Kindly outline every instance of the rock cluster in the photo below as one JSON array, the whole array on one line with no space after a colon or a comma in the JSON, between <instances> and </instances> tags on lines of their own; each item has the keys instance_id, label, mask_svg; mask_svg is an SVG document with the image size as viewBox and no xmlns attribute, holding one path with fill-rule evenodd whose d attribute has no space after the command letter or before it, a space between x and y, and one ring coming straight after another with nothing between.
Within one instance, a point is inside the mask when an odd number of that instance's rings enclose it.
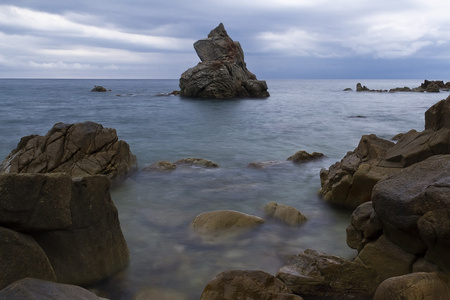
<instances>
[{"instance_id":1,"label":"rock cluster","mask_svg":"<svg viewBox=\"0 0 450 300\"><path fill-rule=\"evenodd\" d=\"M194 43L194 48L201 61L198 65L185 71L181 76L179 84L181 90L179 95L189 97L212 98L225 98L248 97L262 98L269 97L268 88L266 82L257 80L256 76L247 69L244 59L244 53L239 42L233 41L228 35L222 23L208 34L208 38L200 40Z\"/></svg>"},{"instance_id":2,"label":"rock cluster","mask_svg":"<svg viewBox=\"0 0 450 300\"><path fill-rule=\"evenodd\" d=\"M320 195L329 202L353 208L371 199L373 186L380 180L390 175L398 172L402 169L437 154L450 154L450 96L446 99L439 101L425 112L425 130L421 132L413 130L403 135L396 144L392 142L379 138L374 135L367 135L363 136L357 148L353 151L348 153L341 161L334 164L328 169L323 169L320 174L321 182Z\"/></svg>"},{"instance_id":3,"label":"rock cluster","mask_svg":"<svg viewBox=\"0 0 450 300\"><path fill-rule=\"evenodd\" d=\"M82 300L95 300L104 299L98 297L93 293L87 290L77 286L52 282L31 278L25 278L13 283L7 287L0 291L0 299L9 300L38 299L59 299Z\"/></svg>"},{"instance_id":4,"label":"rock cluster","mask_svg":"<svg viewBox=\"0 0 450 300\"><path fill-rule=\"evenodd\" d=\"M309 249L289 259L276 275L292 293L275 299L290 299L298 295L311 299L450 299L450 184L450 97L433 105L425 114L426 122L424 131L420 133L413 131L404 135L397 144L379 138L374 135L363 136L358 147L346 155L342 161L321 172L322 194L325 198L356 208L353 213L347 231L347 242L350 247L358 250L358 255L353 261ZM221 285L209 285L205 292L214 295L212 289L219 291L232 290L236 296L239 291L248 292L240 284L245 273L234 271L237 281L230 280L220 281ZM259 294L263 293L267 286L259 285Z\"/></svg>"},{"instance_id":5,"label":"rock cluster","mask_svg":"<svg viewBox=\"0 0 450 300\"><path fill-rule=\"evenodd\" d=\"M445 83L442 81L433 81L426 80L418 87L412 88L406 87L402 87L392 88L388 90L382 89L376 90L367 88L367 87L362 85L361 83L357 83L356 88L356 92L392 92L421 92L436 93L441 91L446 91L450 90L450 82ZM351 91L351 88L347 88L343 91Z\"/></svg>"},{"instance_id":6,"label":"rock cluster","mask_svg":"<svg viewBox=\"0 0 450 300\"><path fill-rule=\"evenodd\" d=\"M110 276L127 266L129 259L129 251L120 227L117 210L110 196L110 180L105 176L98 175L73 179L67 174L62 173L48 174L24 174L10 173L0 175L0 246L0 256L2 260L2 275L0 279L0 289L16 281L27 277L78 285L92 284Z\"/></svg>"},{"instance_id":7,"label":"rock cluster","mask_svg":"<svg viewBox=\"0 0 450 300\"><path fill-rule=\"evenodd\" d=\"M131 153L129 145L125 141L119 140L115 129L105 128L101 125L93 122L71 124L57 123L45 136L33 135L23 137L16 148L10 153L0 165L0 173L67 173L74 177L79 177L100 174L105 175L112 180L117 180L137 170L137 161L135 156Z\"/></svg>"}]
</instances>

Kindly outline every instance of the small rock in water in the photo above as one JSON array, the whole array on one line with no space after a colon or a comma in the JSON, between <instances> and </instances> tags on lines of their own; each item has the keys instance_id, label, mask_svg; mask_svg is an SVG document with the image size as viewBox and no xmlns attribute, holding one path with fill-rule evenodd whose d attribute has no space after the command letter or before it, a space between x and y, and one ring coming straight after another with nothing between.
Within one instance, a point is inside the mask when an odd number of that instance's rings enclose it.
<instances>
[{"instance_id":1,"label":"small rock in water","mask_svg":"<svg viewBox=\"0 0 450 300\"><path fill-rule=\"evenodd\" d=\"M107 92L107 89L102 86L94 86L94 88L90 91L93 92Z\"/></svg>"},{"instance_id":2,"label":"small rock in water","mask_svg":"<svg viewBox=\"0 0 450 300\"><path fill-rule=\"evenodd\" d=\"M308 162L309 161L323 157L325 155L322 153L314 152L311 154L310 154L305 151L298 151L293 155L287 158L288 161L292 161L296 163Z\"/></svg>"},{"instance_id":3,"label":"small rock in water","mask_svg":"<svg viewBox=\"0 0 450 300\"><path fill-rule=\"evenodd\" d=\"M293 207L282 204L279 204L274 202L270 202L263 207L264 210L268 216L271 216L284 222L292 226L298 225L303 223L308 220L306 217Z\"/></svg>"},{"instance_id":4,"label":"small rock in water","mask_svg":"<svg viewBox=\"0 0 450 300\"><path fill-rule=\"evenodd\" d=\"M154 163L149 166L148 166L141 170L144 171L172 171L176 169L176 165L175 164L168 161L159 161Z\"/></svg>"},{"instance_id":5,"label":"small rock in water","mask_svg":"<svg viewBox=\"0 0 450 300\"><path fill-rule=\"evenodd\" d=\"M238 232L257 226L265 222L265 220L256 216L249 215L241 212L229 210L222 210L220 211L214 211L202 213L195 218L191 225L193 230L199 234L217 236L224 234Z\"/></svg>"}]
</instances>

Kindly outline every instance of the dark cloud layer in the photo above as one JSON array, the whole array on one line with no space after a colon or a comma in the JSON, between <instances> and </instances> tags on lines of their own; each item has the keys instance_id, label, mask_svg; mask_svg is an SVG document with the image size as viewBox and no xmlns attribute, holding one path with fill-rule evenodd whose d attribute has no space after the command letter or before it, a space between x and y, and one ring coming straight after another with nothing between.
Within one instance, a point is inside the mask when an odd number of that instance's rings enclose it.
<instances>
[{"instance_id":1,"label":"dark cloud layer","mask_svg":"<svg viewBox=\"0 0 450 300\"><path fill-rule=\"evenodd\" d=\"M230 1L149 1L139 0L117 1L96 0L86 1L61 1L3 0L0 6L0 77L139 78L178 78L180 73L199 62L191 43L206 36L210 31L222 21L233 40L239 40L244 49L248 67L261 78L446 78L449 61L450 22L443 8L447 4L442 0L431 0L426 2L415 0L391 1L319 0L315 1L295 0L268 1L264 0Z\"/></svg>"}]
</instances>

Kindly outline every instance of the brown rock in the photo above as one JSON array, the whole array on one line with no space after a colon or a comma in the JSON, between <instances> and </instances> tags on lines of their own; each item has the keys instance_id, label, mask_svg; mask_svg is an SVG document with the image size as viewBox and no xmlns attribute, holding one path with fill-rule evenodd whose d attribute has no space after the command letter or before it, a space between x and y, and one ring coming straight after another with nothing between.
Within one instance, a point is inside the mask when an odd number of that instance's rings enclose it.
<instances>
[{"instance_id":1,"label":"brown rock","mask_svg":"<svg viewBox=\"0 0 450 300\"><path fill-rule=\"evenodd\" d=\"M320 158L324 157L324 154L322 153L315 152L311 153L311 154L305 151L298 151L293 155L287 158L288 161L292 161L296 163L301 163L306 162Z\"/></svg>"},{"instance_id":2,"label":"brown rock","mask_svg":"<svg viewBox=\"0 0 450 300\"><path fill-rule=\"evenodd\" d=\"M45 253L36 241L30 236L2 227L0 227L0 257L1 265L0 290L16 281L26 277L32 277L47 280L55 281L56 277L53 269ZM4 299L11 299L9 298L1 298Z\"/></svg>"},{"instance_id":3,"label":"brown rock","mask_svg":"<svg viewBox=\"0 0 450 300\"><path fill-rule=\"evenodd\" d=\"M370 201L362 204L356 208L352 214L351 219L351 223L347 229L347 243L350 248L357 249L359 253L366 244L377 239L382 233L382 225L373 208L372 202Z\"/></svg>"},{"instance_id":4,"label":"brown rock","mask_svg":"<svg viewBox=\"0 0 450 300\"><path fill-rule=\"evenodd\" d=\"M450 129L450 96L446 99L440 101L428 109L425 113L425 130L431 129L434 130L438 130L442 128L446 128Z\"/></svg>"},{"instance_id":5,"label":"brown rock","mask_svg":"<svg viewBox=\"0 0 450 300\"><path fill-rule=\"evenodd\" d=\"M159 161L155 163L154 163L149 166L148 166L141 170L143 171L172 171L176 169L176 165L173 163L166 161Z\"/></svg>"},{"instance_id":6,"label":"brown rock","mask_svg":"<svg viewBox=\"0 0 450 300\"><path fill-rule=\"evenodd\" d=\"M286 300L300 300L304 298L297 295L292 294L292 291L279 279L269 274L262 271L253 271L232 270L219 273L204 289L200 299L203 300L236 300L259 299Z\"/></svg>"},{"instance_id":7,"label":"brown rock","mask_svg":"<svg viewBox=\"0 0 450 300\"><path fill-rule=\"evenodd\" d=\"M371 299L380 281L375 270L362 264L356 263L337 256L330 255L312 250L308 249L296 256L292 257L290 262L279 270L276 276L282 280L296 294L301 295L307 299Z\"/></svg>"},{"instance_id":8,"label":"brown rock","mask_svg":"<svg viewBox=\"0 0 450 300\"><path fill-rule=\"evenodd\" d=\"M361 262L365 265L371 267L376 270L381 280L384 280L391 277L407 274L411 272L413 264L417 257L412 254L405 251L401 248L387 239L383 234L377 241L369 243L362 249L355 260L357 262Z\"/></svg>"},{"instance_id":9,"label":"brown rock","mask_svg":"<svg viewBox=\"0 0 450 300\"><path fill-rule=\"evenodd\" d=\"M58 230L33 233L32 235L39 244L46 254L54 270L59 282L80 285L88 285L99 281L112 275L127 266L129 261L129 251L120 227L117 210L111 199L109 190L110 184L106 176L97 175L73 180L72 186L72 195L70 207L72 218L72 225L66 230Z\"/></svg>"},{"instance_id":10,"label":"brown rock","mask_svg":"<svg viewBox=\"0 0 450 300\"><path fill-rule=\"evenodd\" d=\"M220 211L214 211L202 213L195 218L191 225L193 230L198 233L204 235L220 236L220 235L243 231L261 224L265 222L264 220L258 217L235 211L225 210Z\"/></svg>"},{"instance_id":11,"label":"brown rock","mask_svg":"<svg viewBox=\"0 0 450 300\"><path fill-rule=\"evenodd\" d=\"M450 271L450 260L448 255L442 255L450 250L450 223L449 219L450 211L450 155L436 155L402 170L394 175L381 181L374 187L372 199L375 211L383 224L383 231L388 238L410 253L421 255L426 254L427 258L444 270Z\"/></svg>"},{"instance_id":12,"label":"brown rock","mask_svg":"<svg viewBox=\"0 0 450 300\"><path fill-rule=\"evenodd\" d=\"M282 221L292 226L300 225L308 220L303 214L293 207L282 204L280 204L273 202L269 202L271 203L266 204L263 208L266 214Z\"/></svg>"},{"instance_id":13,"label":"brown rock","mask_svg":"<svg viewBox=\"0 0 450 300\"><path fill-rule=\"evenodd\" d=\"M387 299L392 300L415 299L432 300L441 300L450 299L450 279L442 273L414 273L390 278L382 282L375 292L374 300L383 300Z\"/></svg>"}]
</instances>

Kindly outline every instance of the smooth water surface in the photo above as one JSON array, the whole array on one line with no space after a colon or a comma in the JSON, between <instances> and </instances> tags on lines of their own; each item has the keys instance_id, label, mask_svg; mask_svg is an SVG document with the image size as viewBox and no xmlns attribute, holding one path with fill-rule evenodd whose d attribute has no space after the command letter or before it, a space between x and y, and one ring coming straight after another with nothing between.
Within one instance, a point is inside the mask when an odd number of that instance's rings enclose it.
<instances>
[{"instance_id":1,"label":"smooth water surface","mask_svg":"<svg viewBox=\"0 0 450 300\"><path fill-rule=\"evenodd\" d=\"M33 134L43 135L57 122L70 123L92 121L116 129L120 139L125 140L138 159L140 169L154 162L162 160L175 161L182 158L197 157L209 159L220 165L219 169L183 168L167 173L140 171L112 190L112 197L119 211L121 226L130 249L131 259L129 267L101 285L103 296L112 299L131 299L142 290L151 288L169 290L182 294L188 299L199 299L202 289L216 274L228 269L258 269L274 274L283 264L283 255L297 254L309 248L350 258L356 253L345 244L345 229L349 223L350 212L336 209L324 203L316 194L320 187L319 173L321 168L327 168L357 146L362 135L374 133L383 138L389 139L398 133L414 129L421 131L424 127L424 113L431 105L448 96L447 92L438 94L416 93L372 93L342 92L345 87L355 87L358 80L267 80L271 97L266 99L214 100L194 100L167 95L178 87L178 80L26 80L0 79L0 155L2 160L16 146L22 136ZM189 228L190 221L203 212L223 209L236 210L266 218L265 224L245 234L226 239L204 240L192 233ZM261 207L271 201L292 205L310 219L302 226L292 227L265 217ZM288 162L265 169L253 169L246 167L250 162L278 160L282 161L299 150L322 152L327 158L299 165ZM417 87L422 80L359 80L371 89L386 89L402 86ZM105 93L90 93L95 84L112 90Z\"/></svg>"}]
</instances>

